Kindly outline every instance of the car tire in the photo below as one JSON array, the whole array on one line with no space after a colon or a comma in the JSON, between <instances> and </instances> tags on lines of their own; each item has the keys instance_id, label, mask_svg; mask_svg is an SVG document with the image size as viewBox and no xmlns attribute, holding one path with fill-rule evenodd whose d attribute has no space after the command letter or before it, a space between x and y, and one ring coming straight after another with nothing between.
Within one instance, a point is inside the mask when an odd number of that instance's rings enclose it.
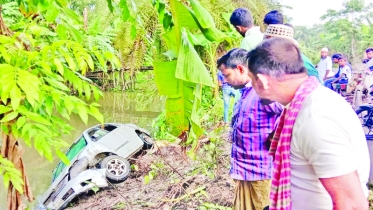
<instances>
[{"instance_id":1,"label":"car tire","mask_svg":"<svg viewBox=\"0 0 373 210\"><path fill-rule=\"evenodd\" d=\"M139 136L144 143L144 145L143 149L146 149L144 150L152 148L154 143L154 139L147 134L142 132L142 133L139 134Z\"/></svg>"},{"instance_id":2,"label":"car tire","mask_svg":"<svg viewBox=\"0 0 373 210\"><path fill-rule=\"evenodd\" d=\"M109 182L114 183L119 183L125 181L128 177L130 173L131 169L130 168L130 163L124 158L120 156L113 155L111 156L106 157L99 163L99 168L104 169L106 169L105 175Z\"/></svg>"}]
</instances>

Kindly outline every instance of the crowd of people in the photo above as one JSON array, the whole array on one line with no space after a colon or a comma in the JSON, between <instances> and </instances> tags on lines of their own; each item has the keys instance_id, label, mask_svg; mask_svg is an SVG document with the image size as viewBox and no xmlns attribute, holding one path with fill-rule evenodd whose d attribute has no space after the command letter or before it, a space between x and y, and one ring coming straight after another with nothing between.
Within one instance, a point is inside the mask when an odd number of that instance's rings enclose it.
<instances>
[{"instance_id":1,"label":"crowd of people","mask_svg":"<svg viewBox=\"0 0 373 210\"><path fill-rule=\"evenodd\" d=\"M366 139L358 117L343 97L329 89L331 84L348 80L349 63L343 55L333 55L331 60L325 47L321 51L321 59L316 68L312 63L300 50L297 41L293 38L294 30L290 24L284 23L283 15L275 10L268 13L263 20L266 26L264 34L254 23L252 15L248 9L238 8L231 15L230 22L243 37L240 48L234 48L217 60L219 72L219 83L223 90L225 108L229 106L229 98L232 94L236 99L231 124L231 139L232 145L230 175L235 181L235 190L234 209L251 210L261 210L265 209L276 210L318 210L345 209L368 210L368 190L367 186L370 162ZM339 72L330 79L329 75L332 69L330 61L339 63ZM224 109L224 122L228 121L227 113Z\"/></svg>"},{"instance_id":2,"label":"crowd of people","mask_svg":"<svg viewBox=\"0 0 373 210\"><path fill-rule=\"evenodd\" d=\"M348 62L347 57L339 53L334 54L331 59L328 55L328 50L327 48L323 48L322 50L321 48L321 58L319 62L316 67L318 70L320 77L321 80L324 81L324 86L325 86L333 90L336 88L332 85L335 84L347 84L352 78L352 67L350 63ZM338 70L334 75L332 69L333 63L339 64L338 65Z\"/></svg>"}]
</instances>

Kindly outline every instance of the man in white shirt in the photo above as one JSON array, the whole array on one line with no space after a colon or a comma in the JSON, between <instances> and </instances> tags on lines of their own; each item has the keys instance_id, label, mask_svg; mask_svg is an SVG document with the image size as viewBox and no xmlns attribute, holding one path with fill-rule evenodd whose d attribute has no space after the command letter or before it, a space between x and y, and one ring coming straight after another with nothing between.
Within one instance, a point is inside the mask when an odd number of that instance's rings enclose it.
<instances>
[{"instance_id":1,"label":"man in white shirt","mask_svg":"<svg viewBox=\"0 0 373 210\"><path fill-rule=\"evenodd\" d=\"M308 76L302 60L299 49L292 41L282 38L273 38L264 41L248 55L249 75L252 80L252 84L260 98L281 103L286 107L296 107L297 111L286 108L281 119L285 119L285 124L280 122L279 127L287 129L279 129L281 132L280 139L290 138L290 143L284 144L275 137L270 149L275 152L274 172L282 175L272 181L271 202L271 209L279 209L278 206L285 206L288 210L290 205L295 210L322 210L341 209L368 210L368 190L366 185L368 181L370 160L365 136L358 117L348 103L336 93L321 85L313 78ZM287 149L288 161L278 162L277 154L286 154L282 151ZM277 187L286 184L288 179L290 183L290 194L275 194L289 189ZM278 182L279 178L292 176L283 182ZM293 119L293 125L286 124ZM311 82L312 88L306 88ZM299 93L299 89L306 90ZM280 195L276 197L272 195Z\"/></svg>"},{"instance_id":2,"label":"man in white shirt","mask_svg":"<svg viewBox=\"0 0 373 210\"><path fill-rule=\"evenodd\" d=\"M328 49L325 47L321 49L321 58L318 64L317 63L317 68L319 76L321 81L325 80L327 77L327 76L332 69L332 61L330 57L328 55Z\"/></svg>"},{"instance_id":3,"label":"man in white shirt","mask_svg":"<svg viewBox=\"0 0 373 210\"><path fill-rule=\"evenodd\" d=\"M237 8L232 14L230 18L230 22L235 28L244 38L241 42L240 48L242 48L249 51L253 49L262 41L263 41L263 34L260 30L260 27L256 26L254 26L253 19L251 12L247 9L245 8Z\"/></svg>"}]
</instances>

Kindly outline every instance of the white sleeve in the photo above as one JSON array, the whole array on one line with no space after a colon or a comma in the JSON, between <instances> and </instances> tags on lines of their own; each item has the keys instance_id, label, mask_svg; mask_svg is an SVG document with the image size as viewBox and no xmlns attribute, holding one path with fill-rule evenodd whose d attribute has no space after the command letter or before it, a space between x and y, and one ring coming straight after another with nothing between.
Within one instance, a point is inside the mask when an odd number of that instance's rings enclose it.
<instances>
[{"instance_id":1,"label":"white sleeve","mask_svg":"<svg viewBox=\"0 0 373 210\"><path fill-rule=\"evenodd\" d=\"M300 152L301 151L304 156L313 167L318 178L328 178L340 176L353 172L358 168L351 148L350 137L346 132L349 128L345 128L337 122L335 122L327 117L312 117L303 124L297 132L296 135L301 138L298 139Z\"/></svg>"},{"instance_id":2,"label":"white sleeve","mask_svg":"<svg viewBox=\"0 0 373 210\"><path fill-rule=\"evenodd\" d=\"M327 60L326 70L330 70L331 72L332 68L332 64L333 66L331 58L329 56Z\"/></svg>"},{"instance_id":3,"label":"white sleeve","mask_svg":"<svg viewBox=\"0 0 373 210\"><path fill-rule=\"evenodd\" d=\"M340 74L346 74L347 76L347 70L346 66L345 66L341 69Z\"/></svg>"}]
</instances>

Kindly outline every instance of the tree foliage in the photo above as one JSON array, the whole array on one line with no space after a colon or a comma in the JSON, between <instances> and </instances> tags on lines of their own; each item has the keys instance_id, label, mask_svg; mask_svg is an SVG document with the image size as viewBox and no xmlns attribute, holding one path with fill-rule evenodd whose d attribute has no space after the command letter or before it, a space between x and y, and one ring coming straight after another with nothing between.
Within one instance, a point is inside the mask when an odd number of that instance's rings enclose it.
<instances>
[{"instance_id":1,"label":"tree foliage","mask_svg":"<svg viewBox=\"0 0 373 210\"><path fill-rule=\"evenodd\" d=\"M2 144L0 164L0 171L4 172L3 179L5 187L9 187L12 196L8 196L8 209L14 209L20 204L14 201L25 191L29 191L23 165L20 158L22 151L19 145L15 143L14 139L23 139L28 146L33 146L41 155L51 161L55 154L67 165L68 161L62 151L67 144L60 135L69 133L73 129L68 123L71 114L78 114L84 123L88 123L88 117L92 116L102 123L104 119L98 108L99 104L91 102L93 98L97 100L102 95L101 91L83 76L86 72L98 68L105 69L108 61L113 69L120 65L117 58L110 50L100 48L96 45L84 45L83 40L92 36L83 32L81 18L73 11L69 9L65 1L33 1L10 2L2 5L1 17L4 17L1 27L0 44L0 78L2 82L0 86L0 118L2 138ZM86 99L70 94L76 91L79 96L84 95ZM22 172L22 179L19 174L16 169ZM12 165L9 161L18 164ZM27 196L30 201L32 196ZM12 191L15 187L17 192Z\"/></svg>"},{"instance_id":2,"label":"tree foliage","mask_svg":"<svg viewBox=\"0 0 373 210\"><path fill-rule=\"evenodd\" d=\"M373 28L371 22L373 3L365 4L365 0L351 0L344 3L342 9L338 11L334 10L328 10L326 14L320 18L325 21L325 24L318 24L311 27L300 26L295 28L295 36L298 40L306 54L316 61L319 56L319 50L323 47L328 47L334 52L342 53L346 55L355 62L359 61L363 55L364 50L372 44L372 33Z\"/></svg>"}]
</instances>

